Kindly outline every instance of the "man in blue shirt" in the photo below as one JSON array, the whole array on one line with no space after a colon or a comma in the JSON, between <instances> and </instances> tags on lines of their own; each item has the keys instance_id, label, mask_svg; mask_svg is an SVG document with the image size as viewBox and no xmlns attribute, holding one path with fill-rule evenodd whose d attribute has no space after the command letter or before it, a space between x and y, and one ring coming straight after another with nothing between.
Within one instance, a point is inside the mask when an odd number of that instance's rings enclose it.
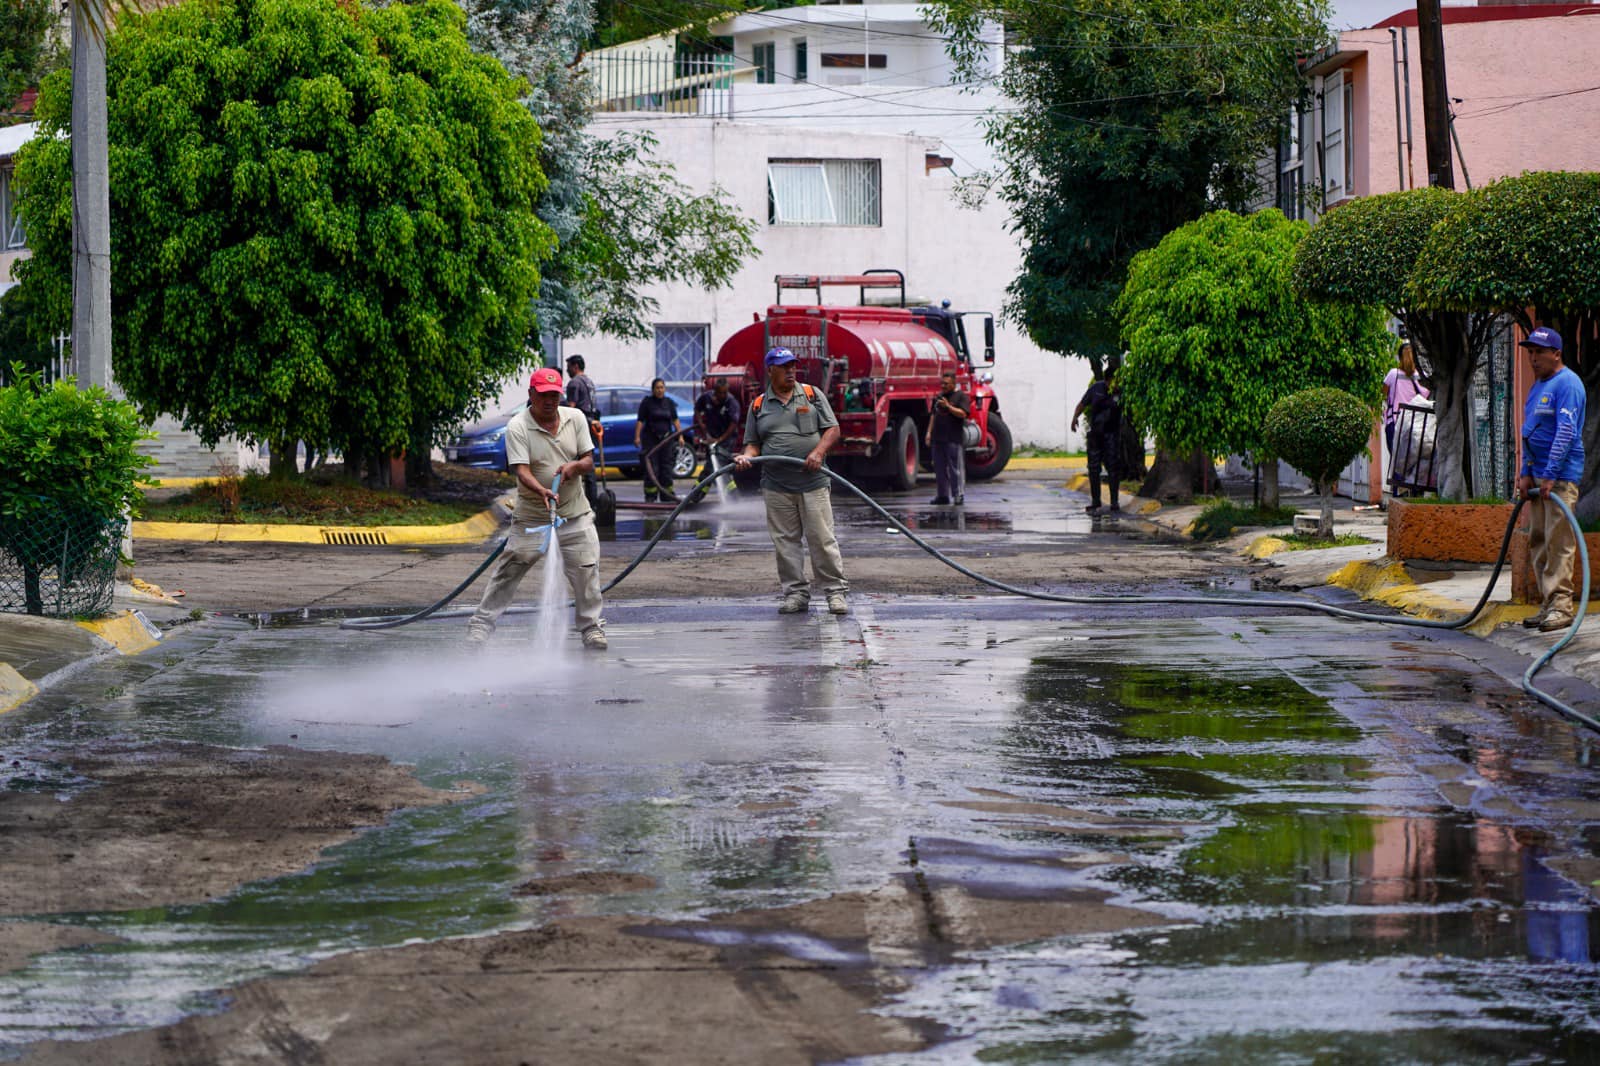
<instances>
[{"instance_id":1,"label":"man in blue shirt","mask_svg":"<svg viewBox=\"0 0 1600 1066\"><path fill-rule=\"evenodd\" d=\"M1530 561L1538 580L1542 602L1540 611L1523 623L1544 632L1566 629L1573 621L1575 534L1561 509L1548 498L1555 495L1572 507L1578 502L1578 484L1584 469L1583 433L1587 392L1579 376L1564 366L1561 335L1545 326L1532 330L1519 346L1527 348L1536 379L1526 402L1522 431L1522 466L1517 488L1529 501Z\"/></svg>"}]
</instances>

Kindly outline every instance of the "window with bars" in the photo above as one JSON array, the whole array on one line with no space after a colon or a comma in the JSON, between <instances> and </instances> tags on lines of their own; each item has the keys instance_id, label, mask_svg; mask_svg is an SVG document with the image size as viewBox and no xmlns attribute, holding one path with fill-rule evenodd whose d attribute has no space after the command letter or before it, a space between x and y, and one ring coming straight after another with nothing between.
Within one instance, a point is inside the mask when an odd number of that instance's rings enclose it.
<instances>
[{"instance_id":1,"label":"window with bars","mask_svg":"<svg viewBox=\"0 0 1600 1066\"><path fill-rule=\"evenodd\" d=\"M655 375L667 383L669 388L691 386L696 393L704 376L706 366L708 326L700 324L680 325L659 325L655 325Z\"/></svg>"},{"instance_id":2,"label":"window with bars","mask_svg":"<svg viewBox=\"0 0 1600 1066\"><path fill-rule=\"evenodd\" d=\"M788 226L813 226L826 225L872 227L881 225L881 164L877 159L827 159L823 160L768 160L769 224Z\"/></svg>"},{"instance_id":3,"label":"window with bars","mask_svg":"<svg viewBox=\"0 0 1600 1066\"><path fill-rule=\"evenodd\" d=\"M12 187L13 170L8 167L0 170L0 250L13 251L25 248L25 231L21 220L15 210L15 200Z\"/></svg>"}]
</instances>

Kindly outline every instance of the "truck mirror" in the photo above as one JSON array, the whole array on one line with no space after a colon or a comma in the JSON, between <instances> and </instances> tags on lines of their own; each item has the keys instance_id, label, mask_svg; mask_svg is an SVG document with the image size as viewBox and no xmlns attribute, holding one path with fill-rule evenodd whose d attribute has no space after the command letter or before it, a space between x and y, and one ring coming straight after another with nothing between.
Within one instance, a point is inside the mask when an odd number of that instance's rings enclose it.
<instances>
[{"instance_id":1,"label":"truck mirror","mask_svg":"<svg viewBox=\"0 0 1600 1066\"><path fill-rule=\"evenodd\" d=\"M995 330L993 317L985 315L984 323L985 361L991 365L995 360Z\"/></svg>"}]
</instances>

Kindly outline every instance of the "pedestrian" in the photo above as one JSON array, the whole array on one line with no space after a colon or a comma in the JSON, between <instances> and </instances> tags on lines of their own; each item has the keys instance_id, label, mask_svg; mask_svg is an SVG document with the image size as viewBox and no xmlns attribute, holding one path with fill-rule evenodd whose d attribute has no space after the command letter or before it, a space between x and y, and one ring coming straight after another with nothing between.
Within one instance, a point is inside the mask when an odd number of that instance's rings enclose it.
<instances>
[{"instance_id":1,"label":"pedestrian","mask_svg":"<svg viewBox=\"0 0 1600 1066\"><path fill-rule=\"evenodd\" d=\"M1578 484L1585 466L1583 435L1586 413L1586 393L1581 377L1564 365L1562 338L1555 330L1542 326L1531 331L1519 345L1527 349L1535 380L1525 405L1522 433L1522 465L1517 487L1528 502L1530 562L1539 582L1541 609L1523 624L1544 632L1568 628L1574 620L1574 560L1577 548L1576 535L1552 496L1573 507L1578 501Z\"/></svg>"},{"instance_id":2,"label":"pedestrian","mask_svg":"<svg viewBox=\"0 0 1600 1066\"><path fill-rule=\"evenodd\" d=\"M970 414L970 402L967 396L956 389L956 375L952 369L941 373L941 392L934 398L925 441L929 445L936 479L936 495L930 502L935 505L964 504L964 429Z\"/></svg>"},{"instance_id":3,"label":"pedestrian","mask_svg":"<svg viewBox=\"0 0 1600 1066\"><path fill-rule=\"evenodd\" d=\"M1120 450L1121 406L1120 393L1114 385L1114 368L1109 367L1102 373L1096 371L1092 382L1071 416L1070 428L1076 431L1081 414L1088 410L1088 428L1086 440L1088 471L1092 502L1085 510L1092 515L1099 515L1107 510L1102 504L1101 485L1101 471L1103 467L1110 492L1110 514L1120 514Z\"/></svg>"},{"instance_id":4,"label":"pedestrian","mask_svg":"<svg viewBox=\"0 0 1600 1066\"><path fill-rule=\"evenodd\" d=\"M477 644L488 640L500 615L509 607L524 576L542 561L551 538L558 543L562 565L575 605L575 626L586 648L604 650L606 646L598 565L601 552L592 510L580 487L582 475L593 471L593 445L586 418L576 408L562 406L563 390L561 374L550 367L534 371L530 383L528 407L511 420L506 431L508 464L517 482L517 500L507 544L489 575L487 587L468 627L469 640ZM552 507L563 523L551 532Z\"/></svg>"},{"instance_id":5,"label":"pedestrian","mask_svg":"<svg viewBox=\"0 0 1600 1066\"><path fill-rule=\"evenodd\" d=\"M714 470L732 466L736 438L742 428L742 409L739 399L731 393L726 376L714 379L712 390L704 393L696 400L694 414L696 435L707 444L706 468L701 476L707 476ZM726 489L731 489L731 474L718 479Z\"/></svg>"},{"instance_id":6,"label":"pedestrian","mask_svg":"<svg viewBox=\"0 0 1600 1066\"><path fill-rule=\"evenodd\" d=\"M846 614L848 586L834 529L830 478L823 471L824 459L840 436L839 424L825 396L810 385L796 386L794 352L778 346L768 351L764 358L768 381L766 390L753 401L745 417L743 448L734 465L740 472L751 468L751 459L760 455L785 456L804 460L803 469L787 463L763 463L761 482L769 534L772 538L783 599L780 614L804 613L809 608L810 588L806 578L802 542L809 548L813 577L825 594L830 613Z\"/></svg>"},{"instance_id":7,"label":"pedestrian","mask_svg":"<svg viewBox=\"0 0 1600 1066\"><path fill-rule=\"evenodd\" d=\"M672 459L676 447L661 444L681 431L676 404L667 396L664 379L656 378L651 382L651 393L640 401L634 435L635 447L639 450L645 483L644 494L646 503L658 499L667 502L677 502L678 498L672 490Z\"/></svg>"},{"instance_id":8,"label":"pedestrian","mask_svg":"<svg viewBox=\"0 0 1600 1066\"><path fill-rule=\"evenodd\" d=\"M1401 341L1397 353L1397 366L1389 371L1384 380L1386 399L1384 411L1384 432L1386 444L1393 462L1394 450L1394 440L1400 407L1418 397L1429 398L1431 393L1417 381L1414 353L1409 341Z\"/></svg>"},{"instance_id":9,"label":"pedestrian","mask_svg":"<svg viewBox=\"0 0 1600 1066\"><path fill-rule=\"evenodd\" d=\"M592 439L598 443L603 432L603 427L595 389L592 379L586 374L586 362L582 354L574 354L566 358L567 378L565 401L567 406L577 409L588 421ZM591 472L583 477L584 490L591 507L595 506L598 496L598 486L595 474Z\"/></svg>"}]
</instances>

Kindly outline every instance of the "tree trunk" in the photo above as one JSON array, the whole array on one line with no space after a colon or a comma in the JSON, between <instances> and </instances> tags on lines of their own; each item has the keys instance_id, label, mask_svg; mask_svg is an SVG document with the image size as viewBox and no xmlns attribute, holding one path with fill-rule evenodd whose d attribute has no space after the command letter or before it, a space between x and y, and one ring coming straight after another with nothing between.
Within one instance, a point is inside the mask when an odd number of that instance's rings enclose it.
<instances>
[{"instance_id":1,"label":"tree trunk","mask_svg":"<svg viewBox=\"0 0 1600 1066\"><path fill-rule=\"evenodd\" d=\"M1261 461L1261 506L1265 508L1276 508L1280 507L1279 462L1275 457Z\"/></svg>"},{"instance_id":2,"label":"tree trunk","mask_svg":"<svg viewBox=\"0 0 1600 1066\"><path fill-rule=\"evenodd\" d=\"M1189 456L1180 456L1158 445L1156 458L1138 492L1138 496L1169 501L1190 500L1204 485L1204 474L1200 463L1196 461L1196 453Z\"/></svg>"},{"instance_id":3,"label":"tree trunk","mask_svg":"<svg viewBox=\"0 0 1600 1066\"><path fill-rule=\"evenodd\" d=\"M1145 478L1147 472L1144 434L1125 414L1119 432L1120 475L1123 481Z\"/></svg>"},{"instance_id":4,"label":"tree trunk","mask_svg":"<svg viewBox=\"0 0 1600 1066\"><path fill-rule=\"evenodd\" d=\"M1458 359L1440 368L1435 377L1434 405L1435 437L1433 463L1437 478L1437 492L1440 497L1466 502L1475 496L1472 477L1471 390L1471 371L1468 360Z\"/></svg>"},{"instance_id":5,"label":"tree trunk","mask_svg":"<svg viewBox=\"0 0 1600 1066\"><path fill-rule=\"evenodd\" d=\"M1319 527L1318 536L1325 539L1331 539L1333 535L1333 518L1332 497L1336 480L1330 480L1321 483L1320 487L1321 491Z\"/></svg>"},{"instance_id":6,"label":"tree trunk","mask_svg":"<svg viewBox=\"0 0 1600 1066\"><path fill-rule=\"evenodd\" d=\"M268 441L269 455L269 478L276 480L292 480L298 474L296 456L298 442L291 438L275 438Z\"/></svg>"},{"instance_id":7,"label":"tree trunk","mask_svg":"<svg viewBox=\"0 0 1600 1066\"><path fill-rule=\"evenodd\" d=\"M433 480L432 460L428 450L414 449L407 452L406 459L406 482L408 487L425 487L431 484Z\"/></svg>"},{"instance_id":8,"label":"tree trunk","mask_svg":"<svg viewBox=\"0 0 1600 1066\"><path fill-rule=\"evenodd\" d=\"M26 614L40 616L44 614L42 597L41 576L40 567L24 559L20 561L24 572L24 589Z\"/></svg>"}]
</instances>

